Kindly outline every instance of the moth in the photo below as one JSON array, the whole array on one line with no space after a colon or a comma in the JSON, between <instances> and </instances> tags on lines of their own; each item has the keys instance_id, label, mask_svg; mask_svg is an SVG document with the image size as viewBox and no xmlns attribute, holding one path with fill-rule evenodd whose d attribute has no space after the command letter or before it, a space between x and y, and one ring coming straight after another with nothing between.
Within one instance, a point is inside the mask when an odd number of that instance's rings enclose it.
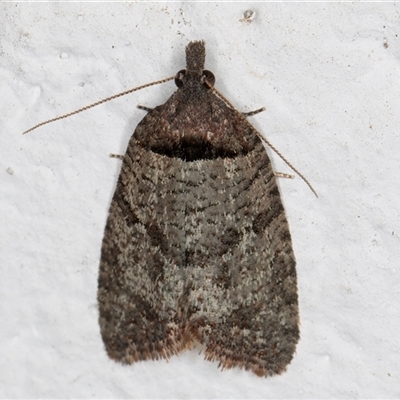
<instances>
[{"instance_id":1,"label":"moth","mask_svg":"<svg viewBox=\"0 0 400 400\"><path fill-rule=\"evenodd\" d=\"M288 223L270 160L255 128L221 96L213 88L215 77L210 71L205 70L205 45L203 41L192 41L186 47L186 69L178 72L174 80L178 89L164 104L151 109L139 124L130 139L109 211L102 244L98 288L99 321L101 334L107 353L111 359L127 364L145 360L167 359L193 346L196 342L202 344L206 360L218 361L221 368L241 367L260 376L269 376L283 372L292 359L299 337L299 314L295 260Z\"/></svg>"}]
</instances>

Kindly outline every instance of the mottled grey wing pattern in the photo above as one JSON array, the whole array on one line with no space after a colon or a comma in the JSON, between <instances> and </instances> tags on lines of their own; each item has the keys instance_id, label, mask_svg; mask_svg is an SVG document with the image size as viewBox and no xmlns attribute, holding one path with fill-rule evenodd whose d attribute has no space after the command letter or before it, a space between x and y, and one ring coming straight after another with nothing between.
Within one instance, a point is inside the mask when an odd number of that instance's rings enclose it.
<instances>
[{"instance_id":1,"label":"mottled grey wing pattern","mask_svg":"<svg viewBox=\"0 0 400 400\"><path fill-rule=\"evenodd\" d=\"M189 347L196 341L204 345L206 360L218 360L223 368L240 367L251 370L258 375L265 376L281 373L292 359L299 336L299 324L295 262L289 229L269 158L255 130L215 95L204 81L204 42L191 42L187 49L187 69L178 76L178 90L165 104L150 111L138 126L129 143L110 209L102 246L98 294L101 333L108 355L113 359L126 363L150 359L167 358Z\"/></svg>"}]
</instances>

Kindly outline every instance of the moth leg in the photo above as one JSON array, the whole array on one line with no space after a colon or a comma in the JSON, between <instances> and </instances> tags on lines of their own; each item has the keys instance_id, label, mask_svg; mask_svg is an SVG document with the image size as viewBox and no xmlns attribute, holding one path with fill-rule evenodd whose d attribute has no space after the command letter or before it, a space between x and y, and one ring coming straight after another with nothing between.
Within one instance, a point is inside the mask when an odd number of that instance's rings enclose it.
<instances>
[{"instance_id":1,"label":"moth leg","mask_svg":"<svg viewBox=\"0 0 400 400\"><path fill-rule=\"evenodd\" d=\"M275 172L274 170L274 174L276 178L277 177L289 179L294 179L295 177L294 175L286 173L280 172Z\"/></svg>"},{"instance_id":2,"label":"moth leg","mask_svg":"<svg viewBox=\"0 0 400 400\"><path fill-rule=\"evenodd\" d=\"M154 109L145 106L139 105L137 105L137 108L148 112L152 111Z\"/></svg>"},{"instance_id":3,"label":"moth leg","mask_svg":"<svg viewBox=\"0 0 400 400\"><path fill-rule=\"evenodd\" d=\"M247 117L255 115L262 112L266 110L265 107L263 107L261 108L253 111L247 112L242 112L241 114Z\"/></svg>"},{"instance_id":4,"label":"moth leg","mask_svg":"<svg viewBox=\"0 0 400 400\"><path fill-rule=\"evenodd\" d=\"M111 158L116 158L122 160L123 160L124 156L125 155L121 155L112 153L108 156Z\"/></svg>"}]
</instances>

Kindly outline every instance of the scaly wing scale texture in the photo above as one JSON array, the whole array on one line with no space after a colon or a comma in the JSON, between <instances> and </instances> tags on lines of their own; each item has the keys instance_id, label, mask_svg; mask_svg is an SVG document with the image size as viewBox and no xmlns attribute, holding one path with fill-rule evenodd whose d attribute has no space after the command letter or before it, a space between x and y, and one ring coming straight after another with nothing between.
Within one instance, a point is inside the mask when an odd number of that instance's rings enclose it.
<instances>
[{"instance_id":1,"label":"scaly wing scale texture","mask_svg":"<svg viewBox=\"0 0 400 400\"><path fill-rule=\"evenodd\" d=\"M204 345L206 360L218 360L223 368L240 367L251 370L258 375L265 376L281 373L291 361L299 336L299 324L295 262L289 229L269 158L255 130L213 93L205 81L203 71L205 51L203 42L191 42L187 49L187 70L178 74L178 90L165 104L150 111L138 126L129 143L110 209L102 246L98 294L101 334L110 358L126 363L149 359L168 358L191 346L196 341Z\"/></svg>"}]
</instances>

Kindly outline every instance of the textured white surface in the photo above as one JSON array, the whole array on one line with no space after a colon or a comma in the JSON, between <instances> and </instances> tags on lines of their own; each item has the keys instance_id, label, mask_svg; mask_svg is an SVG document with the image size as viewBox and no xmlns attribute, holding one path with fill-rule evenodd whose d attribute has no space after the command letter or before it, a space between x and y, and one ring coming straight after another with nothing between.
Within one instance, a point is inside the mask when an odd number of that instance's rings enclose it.
<instances>
[{"instance_id":1,"label":"textured white surface","mask_svg":"<svg viewBox=\"0 0 400 400\"><path fill-rule=\"evenodd\" d=\"M0 171L0 397L205 398L233 398L400 397L400 240L400 186L398 177L400 142L400 4L374 3L219 3L1 3L0 8L0 124L1 146ZM217 88L244 112L263 106L268 110L250 119L310 180L320 195L317 200L300 179L279 181L290 224L297 261L301 317L301 339L294 359L285 374L267 380L237 369L222 372L198 355L198 350L189 351L168 361L146 362L124 367L109 360L104 352L97 322L96 287L101 241L109 205L119 170L118 160L108 158L109 153L123 153L130 135L144 114L136 108L137 103L150 107L163 103L175 89L173 82L144 90L22 136L21 132L37 123L143 83L171 76L185 67L184 48L191 39L205 39L207 47L206 68L215 73ZM241 20L246 9L255 10L255 17L249 24ZM277 171L291 171L272 153Z\"/></svg>"}]
</instances>

